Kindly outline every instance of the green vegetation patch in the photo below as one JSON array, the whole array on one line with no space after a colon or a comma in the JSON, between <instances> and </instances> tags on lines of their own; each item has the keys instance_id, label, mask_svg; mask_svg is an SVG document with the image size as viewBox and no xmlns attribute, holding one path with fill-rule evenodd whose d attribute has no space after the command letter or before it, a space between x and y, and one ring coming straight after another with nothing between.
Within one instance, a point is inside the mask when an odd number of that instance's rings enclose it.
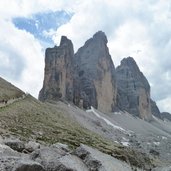
<instances>
[{"instance_id":1,"label":"green vegetation patch","mask_svg":"<svg viewBox=\"0 0 171 171\"><path fill-rule=\"evenodd\" d=\"M119 145L111 141L107 140L100 136L84 128L79 124L75 121L70 118L65 113L62 109L59 109L53 105L48 104L40 102L32 97L28 96L24 99L16 102L0 110L0 124L2 129L6 129L14 134L18 135L22 138L26 139L35 139L38 141L50 144L58 142L68 144L70 148L74 149L82 143L96 148L105 153L115 157L121 160L125 161L131 165L134 166L145 169L150 166L150 167L154 167L154 159L150 158L145 154L133 150L133 149Z\"/></svg>"}]
</instances>

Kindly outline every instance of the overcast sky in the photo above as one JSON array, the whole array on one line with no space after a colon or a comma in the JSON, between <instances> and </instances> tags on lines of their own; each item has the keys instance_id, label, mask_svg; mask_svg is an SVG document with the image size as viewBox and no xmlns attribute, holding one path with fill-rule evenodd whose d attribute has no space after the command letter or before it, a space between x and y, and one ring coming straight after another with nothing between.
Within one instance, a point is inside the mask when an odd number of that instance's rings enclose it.
<instances>
[{"instance_id":1,"label":"overcast sky","mask_svg":"<svg viewBox=\"0 0 171 171\"><path fill-rule=\"evenodd\" d=\"M0 76L11 82L26 92L30 93L36 97L43 84L44 64L44 51L46 47L59 43L61 35L65 35L73 41L75 52L88 39L96 32L100 30L104 31L108 38L108 44L111 56L112 56L115 66L119 65L121 59L128 56L133 56L141 70L147 78L151 86L151 93L152 97L157 103L161 111L167 111L171 112L171 0L106 0L56 0L0 0Z\"/></svg>"}]
</instances>

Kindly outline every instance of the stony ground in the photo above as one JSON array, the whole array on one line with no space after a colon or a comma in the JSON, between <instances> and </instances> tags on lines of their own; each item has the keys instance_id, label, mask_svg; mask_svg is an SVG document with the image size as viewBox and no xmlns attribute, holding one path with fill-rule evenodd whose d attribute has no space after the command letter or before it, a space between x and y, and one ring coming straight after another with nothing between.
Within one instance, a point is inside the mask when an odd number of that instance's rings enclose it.
<instances>
[{"instance_id":1,"label":"stony ground","mask_svg":"<svg viewBox=\"0 0 171 171\"><path fill-rule=\"evenodd\" d=\"M67 145L59 143L53 144L48 146L42 145L36 142L32 141L27 142L21 141L12 137L8 138L4 138L0 136L0 170L3 171L27 171L25 170L32 171L88 171L92 171L96 170L103 171L132 171L131 167L127 164L108 155L101 152L94 148L92 148L86 145L81 144L79 147L74 150L69 149Z\"/></svg>"},{"instance_id":2,"label":"stony ground","mask_svg":"<svg viewBox=\"0 0 171 171\"><path fill-rule=\"evenodd\" d=\"M92 112L88 113L74 106L69 105L61 102L57 103L42 103L30 96L27 96L26 98L15 102L5 107L0 108L0 134L6 137L10 135L16 136L25 141L32 140L42 143L47 144L51 144L59 142L66 144L72 149L74 149L80 146L80 144L85 144L92 147L96 148L102 152L113 156L118 159L126 162L132 166L143 168L147 170L154 166L158 164L158 160L148 156L143 152L135 150L113 141L114 139L109 138L108 135L115 137L115 132L112 132L113 128L101 119L96 117ZM114 131L118 132L117 136L122 135L126 137L129 136L130 132L123 132L117 129Z\"/></svg>"}]
</instances>

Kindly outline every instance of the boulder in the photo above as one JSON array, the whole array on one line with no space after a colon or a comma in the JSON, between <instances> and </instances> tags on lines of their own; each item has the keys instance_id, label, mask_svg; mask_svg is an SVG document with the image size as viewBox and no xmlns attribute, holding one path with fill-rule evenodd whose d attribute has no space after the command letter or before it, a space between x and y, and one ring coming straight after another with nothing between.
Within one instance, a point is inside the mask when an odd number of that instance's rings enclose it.
<instances>
[{"instance_id":1,"label":"boulder","mask_svg":"<svg viewBox=\"0 0 171 171\"><path fill-rule=\"evenodd\" d=\"M68 145L60 143L56 143L52 145L52 147L60 149L66 152L69 152L70 150L68 146Z\"/></svg>"},{"instance_id":2,"label":"boulder","mask_svg":"<svg viewBox=\"0 0 171 171\"><path fill-rule=\"evenodd\" d=\"M16 163L16 167L15 165L12 171L45 171L42 165L36 162L29 160L19 160L17 164Z\"/></svg>"},{"instance_id":3,"label":"boulder","mask_svg":"<svg viewBox=\"0 0 171 171\"><path fill-rule=\"evenodd\" d=\"M64 151L58 148L50 147L41 147L41 148L36 150L30 155L30 159L35 161L41 164L42 164L45 169L45 170L56 171L56 167L57 169L59 165L57 161L63 156L65 156L67 153Z\"/></svg>"},{"instance_id":4,"label":"boulder","mask_svg":"<svg viewBox=\"0 0 171 171\"><path fill-rule=\"evenodd\" d=\"M4 142L4 144L8 146L12 149L16 151L21 152L24 150L25 146L24 142L21 141L17 139L12 140L14 139L5 139Z\"/></svg>"},{"instance_id":5,"label":"boulder","mask_svg":"<svg viewBox=\"0 0 171 171\"><path fill-rule=\"evenodd\" d=\"M11 156L5 156L1 154L0 157L0 171L12 171L15 166L17 162L20 158L19 157Z\"/></svg>"},{"instance_id":6,"label":"boulder","mask_svg":"<svg viewBox=\"0 0 171 171\"><path fill-rule=\"evenodd\" d=\"M3 144L0 144L0 156L11 156L12 158L12 156L16 157L20 157L22 155L16 151L15 151L8 146Z\"/></svg>"},{"instance_id":7,"label":"boulder","mask_svg":"<svg viewBox=\"0 0 171 171\"><path fill-rule=\"evenodd\" d=\"M85 164L81 161L81 159L73 155L66 155L62 157L56 162L58 166L57 165L56 170L61 171L89 171Z\"/></svg>"},{"instance_id":8,"label":"boulder","mask_svg":"<svg viewBox=\"0 0 171 171\"><path fill-rule=\"evenodd\" d=\"M86 165L90 171L124 171L132 171L131 167L127 164L116 159L112 157L97 150L82 144L82 145L75 150L74 154L81 158Z\"/></svg>"},{"instance_id":9,"label":"boulder","mask_svg":"<svg viewBox=\"0 0 171 171\"><path fill-rule=\"evenodd\" d=\"M31 152L35 151L35 150L40 148L40 144L33 141L29 141L29 142L25 144L25 150L29 152Z\"/></svg>"}]
</instances>

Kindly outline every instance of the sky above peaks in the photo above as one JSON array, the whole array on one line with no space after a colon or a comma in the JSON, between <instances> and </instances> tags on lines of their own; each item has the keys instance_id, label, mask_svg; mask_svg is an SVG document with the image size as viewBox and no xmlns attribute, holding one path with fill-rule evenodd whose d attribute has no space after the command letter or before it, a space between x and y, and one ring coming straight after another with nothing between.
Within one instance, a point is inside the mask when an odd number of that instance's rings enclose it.
<instances>
[{"instance_id":1,"label":"sky above peaks","mask_svg":"<svg viewBox=\"0 0 171 171\"><path fill-rule=\"evenodd\" d=\"M151 86L151 96L157 103L161 111L167 111L171 112L171 33L171 0L121 0L117 1L101 0L88 0L84 1L80 0L8 0L1 0L0 5L0 76L6 79L25 91L30 93L36 97L43 84L44 66L44 54L45 48L59 44L61 35L66 35L73 42L75 51L84 44L86 40L93 36L93 34L99 30L103 31L107 34L109 50L115 65L118 66L124 57L131 56L135 59L141 70L147 78Z\"/></svg>"}]
</instances>

